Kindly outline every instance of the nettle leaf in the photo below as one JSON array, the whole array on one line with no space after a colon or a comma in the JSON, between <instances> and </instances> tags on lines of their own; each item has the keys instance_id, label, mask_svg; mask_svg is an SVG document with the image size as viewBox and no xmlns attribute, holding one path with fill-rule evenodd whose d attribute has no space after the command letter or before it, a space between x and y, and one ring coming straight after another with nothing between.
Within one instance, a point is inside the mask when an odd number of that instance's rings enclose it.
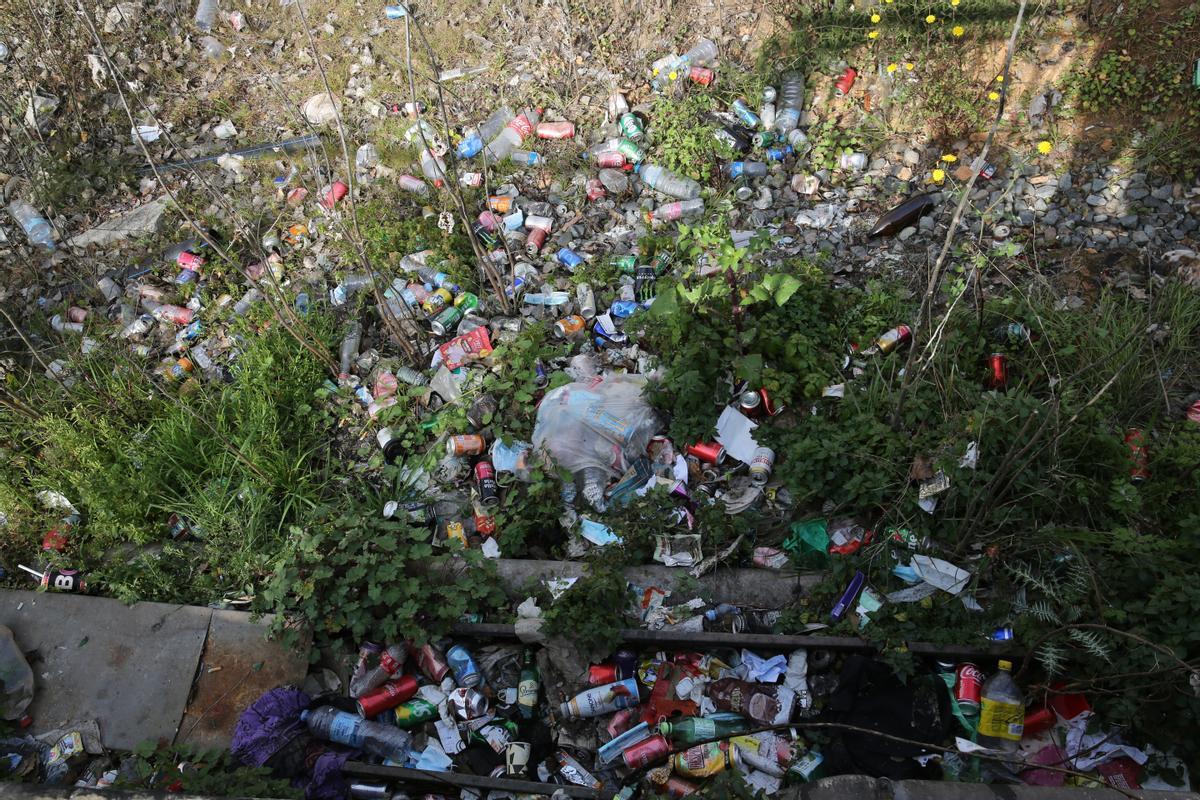
<instances>
[{"instance_id":1,"label":"nettle leaf","mask_svg":"<svg viewBox=\"0 0 1200 800\"><path fill-rule=\"evenodd\" d=\"M787 303L796 292L801 288L802 284L798 278L792 275L782 275L778 286L774 289L774 295L777 305L782 306Z\"/></svg>"}]
</instances>

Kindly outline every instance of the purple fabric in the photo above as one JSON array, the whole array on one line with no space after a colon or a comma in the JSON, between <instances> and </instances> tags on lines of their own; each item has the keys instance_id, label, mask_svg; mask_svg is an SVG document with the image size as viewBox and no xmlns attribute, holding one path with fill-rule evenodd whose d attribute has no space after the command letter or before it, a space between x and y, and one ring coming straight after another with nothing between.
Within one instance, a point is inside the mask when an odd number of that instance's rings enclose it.
<instances>
[{"instance_id":1,"label":"purple fabric","mask_svg":"<svg viewBox=\"0 0 1200 800\"><path fill-rule=\"evenodd\" d=\"M339 752L330 751L323 754L318 758L313 767L313 776L306 788L306 800L343 800L349 796L349 785L342 774L342 767L349 757L350 753L345 751Z\"/></svg>"},{"instance_id":2,"label":"purple fabric","mask_svg":"<svg viewBox=\"0 0 1200 800\"><path fill-rule=\"evenodd\" d=\"M305 693L292 687L279 687L268 691L243 712L235 729L230 748L232 755L244 764L260 767L296 737L306 732L306 727L300 720L300 715L308 706L311 700Z\"/></svg>"}]
</instances>

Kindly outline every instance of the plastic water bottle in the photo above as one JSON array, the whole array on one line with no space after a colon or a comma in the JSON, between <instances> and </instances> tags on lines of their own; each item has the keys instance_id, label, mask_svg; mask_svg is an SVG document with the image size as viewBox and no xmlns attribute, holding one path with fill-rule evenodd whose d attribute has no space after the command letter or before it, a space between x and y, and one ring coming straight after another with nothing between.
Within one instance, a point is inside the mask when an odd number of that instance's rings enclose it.
<instances>
[{"instance_id":1,"label":"plastic water bottle","mask_svg":"<svg viewBox=\"0 0 1200 800\"><path fill-rule=\"evenodd\" d=\"M646 164L637 166L635 170L646 184L656 191L674 197L684 200L691 200L699 197L701 189L699 183L693 180L679 176L660 166Z\"/></svg>"},{"instance_id":2,"label":"plastic water bottle","mask_svg":"<svg viewBox=\"0 0 1200 800\"><path fill-rule=\"evenodd\" d=\"M485 163L495 163L509 156L528 136L532 135L534 127L540 119L540 111L536 109L527 109L510 121L487 146L484 151Z\"/></svg>"},{"instance_id":3,"label":"plastic water bottle","mask_svg":"<svg viewBox=\"0 0 1200 800\"><path fill-rule=\"evenodd\" d=\"M218 8L218 0L199 0L196 9L194 17L194 23L197 28L202 31L209 31L213 26Z\"/></svg>"},{"instance_id":4,"label":"plastic water bottle","mask_svg":"<svg viewBox=\"0 0 1200 800\"><path fill-rule=\"evenodd\" d=\"M424 149L419 153L420 165L423 173L427 179L439 188L443 186L445 182L445 165L442 159L428 149Z\"/></svg>"},{"instance_id":5,"label":"plastic water bottle","mask_svg":"<svg viewBox=\"0 0 1200 800\"><path fill-rule=\"evenodd\" d=\"M758 178L765 177L768 171L766 164L762 162L746 161L734 161L729 164L729 174L731 178L735 179L740 177L745 178Z\"/></svg>"},{"instance_id":6,"label":"plastic water bottle","mask_svg":"<svg viewBox=\"0 0 1200 800\"><path fill-rule=\"evenodd\" d=\"M1022 737L1025 714L1025 703L1023 694L1011 676L1012 663L1001 659L998 663L998 671L985 682L982 688L977 743L984 746L1003 751L1015 751Z\"/></svg>"},{"instance_id":7,"label":"plastic water bottle","mask_svg":"<svg viewBox=\"0 0 1200 800\"><path fill-rule=\"evenodd\" d=\"M541 155L535 152L517 149L512 151L509 155L509 159L515 164L527 166L533 166L541 164L543 160Z\"/></svg>"},{"instance_id":8,"label":"plastic water bottle","mask_svg":"<svg viewBox=\"0 0 1200 800\"><path fill-rule=\"evenodd\" d=\"M802 72L790 71L782 75L781 91L779 95L779 103L773 128L782 137L786 137L789 132L799 126L803 103L804 85Z\"/></svg>"},{"instance_id":9,"label":"plastic water bottle","mask_svg":"<svg viewBox=\"0 0 1200 800\"><path fill-rule=\"evenodd\" d=\"M701 67L706 66L714 61L717 55L717 45L711 40L706 38L701 40L679 59L679 67Z\"/></svg>"},{"instance_id":10,"label":"plastic water bottle","mask_svg":"<svg viewBox=\"0 0 1200 800\"><path fill-rule=\"evenodd\" d=\"M340 349L340 365L339 378L343 380L349 379L351 363L358 354L361 340L361 325L356 321L351 326L343 340Z\"/></svg>"},{"instance_id":11,"label":"plastic water bottle","mask_svg":"<svg viewBox=\"0 0 1200 800\"><path fill-rule=\"evenodd\" d=\"M682 218L696 216L704 211L704 202L699 199L689 199L666 204L659 207L648 213L650 221L656 223L675 221Z\"/></svg>"},{"instance_id":12,"label":"plastic water bottle","mask_svg":"<svg viewBox=\"0 0 1200 800\"><path fill-rule=\"evenodd\" d=\"M394 725L366 720L354 714L342 711L330 706L323 706L315 710L301 712L301 718L315 737L361 750L376 757L403 763L411 750L412 736Z\"/></svg>"},{"instance_id":13,"label":"plastic water bottle","mask_svg":"<svg viewBox=\"0 0 1200 800\"><path fill-rule=\"evenodd\" d=\"M456 151L459 158L471 158L479 154L483 149L484 143L495 137L516 116L509 106L503 106L486 119L477 129L469 131L462 141L458 145Z\"/></svg>"},{"instance_id":14,"label":"plastic water bottle","mask_svg":"<svg viewBox=\"0 0 1200 800\"><path fill-rule=\"evenodd\" d=\"M8 212L22 229L32 245L48 250L54 250L56 246L54 241L53 230L49 222L32 206L28 203L20 200L13 200L8 207Z\"/></svg>"},{"instance_id":15,"label":"plastic water bottle","mask_svg":"<svg viewBox=\"0 0 1200 800\"><path fill-rule=\"evenodd\" d=\"M398 184L401 189L420 195L426 195L429 191L428 185L420 179L410 175L403 174L398 177Z\"/></svg>"},{"instance_id":16,"label":"plastic water bottle","mask_svg":"<svg viewBox=\"0 0 1200 800\"><path fill-rule=\"evenodd\" d=\"M396 644L389 647L380 654L379 663L373 669L365 670L361 676L356 675L350 684L350 695L356 698L382 685L395 676L401 669L407 657L407 647L403 644Z\"/></svg>"},{"instance_id":17,"label":"plastic water bottle","mask_svg":"<svg viewBox=\"0 0 1200 800\"><path fill-rule=\"evenodd\" d=\"M551 292L528 293L524 295L523 302L527 304L533 305L554 306L566 304L570 299L569 293L562 291L549 291Z\"/></svg>"}]
</instances>

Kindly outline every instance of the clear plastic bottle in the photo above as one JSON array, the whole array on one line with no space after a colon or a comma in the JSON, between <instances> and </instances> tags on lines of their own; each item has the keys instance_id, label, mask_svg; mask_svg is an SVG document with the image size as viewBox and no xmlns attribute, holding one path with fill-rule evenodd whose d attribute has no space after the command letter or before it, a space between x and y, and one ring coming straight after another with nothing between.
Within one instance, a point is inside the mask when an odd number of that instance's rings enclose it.
<instances>
[{"instance_id":1,"label":"clear plastic bottle","mask_svg":"<svg viewBox=\"0 0 1200 800\"><path fill-rule=\"evenodd\" d=\"M607 191L617 195L622 195L628 191L629 185L628 177L624 171L616 169L607 168L599 170L598 179Z\"/></svg>"},{"instance_id":2,"label":"clear plastic bottle","mask_svg":"<svg viewBox=\"0 0 1200 800\"><path fill-rule=\"evenodd\" d=\"M356 674L350 685L350 695L356 698L382 685L398 673L402 667L407 657L407 647L403 644L394 644L380 654L379 663L373 669L365 670L361 676Z\"/></svg>"},{"instance_id":3,"label":"clear plastic bottle","mask_svg":"<svg viewBox=\"0 0 1200 800\"><path fill-rule=\"evenodd\" d=\"M343 340L340 349L339 378L343 380L349 378L351 363L358 354L361 340L361 325L356 321L351 326Z\"/></svg>"},{"instance_id":4,"label":"clear plastic bottle","mask_svg":"<svg viewBox=\"0 0 1200 800\"><path fill-rule=\"evenodd\" d=\"M639 165L635 170L646 184L656 191L683 200L691 200L699 197L701 189L699 183L691 179L682 177L658 165L647 164Z\"/></svg>"},{"instance_id":5,"label":"clear plastic bottle","mask_svg":"<svg viewBox=\"0 0 1200 800\"><path fill-rule=\"evenodd\" d=\"M485 163L495 163L504 159L523 142L526 137L532 135L534 127L540 120L540 111L536 109L527 109L510 121L487 146L484 151Z\"/></svg>"},{"instance_id":6,"label":"clear plastic bottle","mask_svg":"<svg viewBox=\"0 0 1200 800\"><path fill-rule=\"evenodd\" d=\"M997 672L986 681L982 688L977 743L990 748L1011 752L1016 750L1022 737L1025 712L1024 696L1011 675L1012 663L1006 660L999 660Z\"/></svg>"},{"instance_id":7,"label":"clear plastic bottle","mask_svg":"<svg viewBox=\"0 0 1200 800\"><path fill-rule=\"evenodd\" d=\"M701 67L706 66L714 61L717 55L717 45L711 40L706 38L701 40L679 59L679 67Z\"/></svg>"},{"instance_id":8,"label":"clear plastic bottle","mask_svg":"<svg viewBox=\"0 0 1200 800\"><path fill-rule=\"evenodd\" d=\"M56 245L54 241L53 230L49 222L30 204L21 200L12 200L8 207L8 212L25 233L30 243L35 246L48 250L54 250Z\"/></svg>"},{"instance_id":9,"label":"clear plastic bottle","mask_svg":"<svg viewBox=\"0 0 1200 800\"><path fill-rule=\"evenodd\" d=\"M355 748L377 757L403 763L411 750L412 735L393 725L366 720L354 714L342 711L330 706L323 706L315 710L302 712L301 718L315 737Z\"/></svg>"},{"instance_id":10,"label":"clear plastic bottle","mask_svg":"<svg viewBox=\"0 0 1200 800\"><path fill-rule=\"evenodd\" d=\"M704 202L700 199L691 199L669 203L658 207L648 214L650 221L656 223L675 221L682 218L696 216L704 211Z\"/></svg>"},{"instance_id":11,"label":"clear plastic bottle","mask_svg":"<svg viewBox=\"0 0 1200 800\"><path fill-rule=\"evenodd\" d=\"M778 107L773 128L782 137L786 137L789 132L799 126L803 104L804 88L803 74L797 71L790 71L782 74L782 79Z\"/></svg>"},{"instance_id":12,"label":"clear plastic bottle","mask_svg":"<svg viewBox=\"0 0 1200 800\"><path fill-rule=\"evenodd\" d=\"M375 278L371 275L359 274L351 274L345 276L341 282L330 291L330 301L332 305L337 306L344 305L352 295L362 289L372 287Z\"/></svg>"},{"instance_id":13,"label":"clear plastic bottle","mask_svg":"<svg viewBox=\"0 0 1200 800\"><path fill-rule=\"evenodd\" d=\"M235 304L233 310L236 316L243 316L249 311L253 304L262 298L262 294L260 290L251 286Z\"/></svg>"},{"instance_id":14,"label":"clear plastic bottle","mask_svg":"<svg viewBox=\"0 0 1200 800\"><path fill-rule=\"evenodd\" d=\"M728 171L731 178L758 178L765 177L768 171L766 164L762 162L746 161L735 161L730 163Z\"/></svg>"},{"instance_id":15,"label":"clear plastic bottle","mask_svg":"<svg viewBox=\"0 0 1200 800\"><path fill-rule=\"evenodd\" d=\"M426 195L429 191L428 185L423 181L411 175L403 174L398 177L398 184L401 189L420 195Z\"/></svg>"},{"instance_id":16,"label":"clear plastic bottle","mask_svg":"<svg viewBox=\"0 0 1200 800\"><path fill-rule=\"evenodd\" d=\"M213 26L218 8L218 0L199 0L197 4L193 21L197 29L204 31L209 31Z\"/></svg>"},{"instance_id":17,"label":"clear plastic bottle","mask_svg":"<svg viewBox=\"0 0 1200 800\"><path fill-rule=\"evenodd\" d=\"M516 149L509 154L509 160L516 164L527 166L534 166L542 163L542 156L536 152Z\"/></svg>"},{"instance_id":18,"label":"clear plastic bottle","mask_svg":"<svg viewBox=\"0 0 1200 800\"><path fill-rule=\"evenodd\" d=\"M459 143L456 150L458 157L463 159L475 157L483 150L484 144L493 138L516 116L509 106L503 106L486 119L477 129L470 130Z\"/></svg>"},{"instance_id":19,"label":"clear plastic bottle","mask_svg":"<svg viewBox=\"0 0 1200 800\"><path fill-rule=\"evenodd\" d=\"M445 166L444 161L429 149L423 149L420 153L419 157L421 169L426 178L438 188L442 187L445 182Z\"/></svg>"}]
</instances>

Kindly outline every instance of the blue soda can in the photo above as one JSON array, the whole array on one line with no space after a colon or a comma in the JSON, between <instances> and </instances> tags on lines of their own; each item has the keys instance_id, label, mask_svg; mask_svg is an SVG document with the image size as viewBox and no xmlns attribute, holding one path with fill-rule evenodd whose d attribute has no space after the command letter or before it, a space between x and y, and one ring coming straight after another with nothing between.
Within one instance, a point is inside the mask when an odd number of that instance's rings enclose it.
<instances>
[{"instance_id":1,"label":"blue soda can","mask_svg":"<svg viewBox=\"0 0 1200 800\"><path fill-rule=\"evenodd\" d=\"M748 127L756 128L760 126L761 120L759 116L749 108L744 100L737 98L731 105L731 109L736 116Z\"/></svg>"},{"instance_id":2,"label":"blue soda can","mask_svg":"<svg viewBox=\"0 0 1200 800\"><path fill-rule=\"evenodd\" d=\"M514 280L505 290L506 297L513 298L519 293L523 292L525 284L524 278L518 276Z\"/></svg>"},{"instance_id":3,"label":"blue soda can","mask_svg":"<svg viewBox=\"0 0 1200 800\"><path fill-rule=\"evenodd\" d=\"M564 247L559 250L556 254L556 260L567 268L572 273L579 265L583 263L583 258L572 250Z\"/></svg>"},{"instance_id":4,"label":"blue soda can","mask_svg":"<svg viewBox=\"0 0 1200 800\"><path fill-rule=\"evenodd\" d=\"M1014 639L1014 632L1011 625L1006 625L996 629L990 638L994 641L1010 641Z\"/></svg>"},{"instance_id":5,"label":"blue soda can","mask_svg":"<svg viewBox=\"0 0 1200 800\"><path fill-rule=\"evenodd\" d=\"M775 145L765 150L764 153L765 158L770 161L782 161L794 152L794 148L790 145Z\"/></svg>"},{"instance_id":6,"label":"blue soda can","mask_svg":"<svg viewBox=\"0 0 1200 800\"><path fill-rule=\"evenodd\" d=\"M454 676L456 683L461 687L474 687L482 684L482 674L470 653L460 645L454 645L445 652L447 662Z\"/></svg>"},{"instance_id":7,"label":"blue soda can","mask_svg":"<svg viewBox=\"0 0 1200 800\"><path fill-rule=\"evenodd\" d=\"M629 300L618 300L613 303L610 309L610 314L617 319L623 319L627 318L637 311L641 307L638 302Z\"/></svg>"}]
</instances>

